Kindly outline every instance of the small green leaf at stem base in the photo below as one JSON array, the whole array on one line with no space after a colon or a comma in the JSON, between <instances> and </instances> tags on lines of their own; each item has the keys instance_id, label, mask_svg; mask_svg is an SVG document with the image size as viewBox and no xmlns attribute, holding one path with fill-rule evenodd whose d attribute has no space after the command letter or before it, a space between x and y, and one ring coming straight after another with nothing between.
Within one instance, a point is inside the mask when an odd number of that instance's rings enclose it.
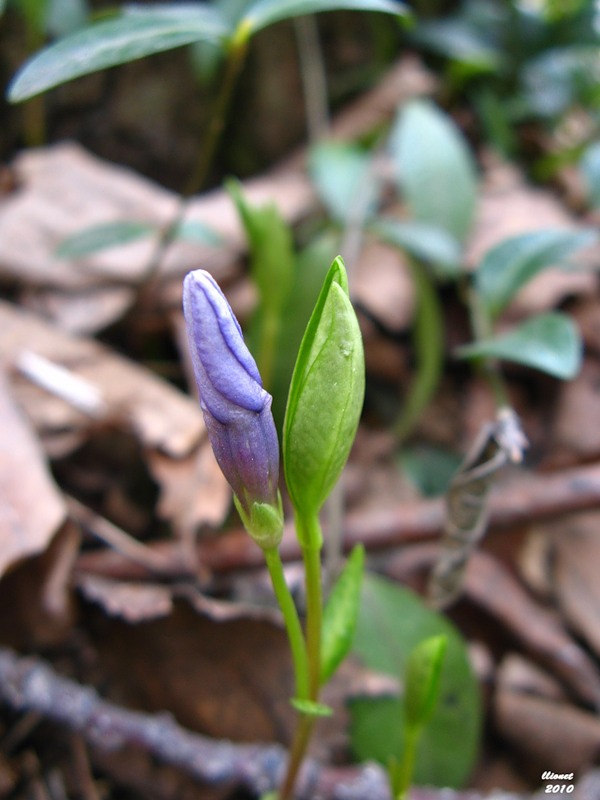
<instances>
[{"instance_id":1,"label":"small green leaf at stem base","mask_svg":"<svg viewBox=\"0 0 600 800\"><path fill-rule=\"evenodd\" d=\"M264 550L269 550L279 547L283 534L283 512L280 496L278 492L278 505L274 506L268 503L252 502L250 514L246 513L242 504L234 494L234 502L247 532L259 547Z\"/></svg>"},{"instance_id":2,"label":"small green leaf at stem base","mask_svg":"<svg viewBox=\"0 0 600 800\"><path fill-rule=\"evenodd\" d=\"M324 704L308 700L293 698L290 702L297 711L306 716L317 717L327 717L333 714L332 708Z\"/></svg>"}]
</instances>

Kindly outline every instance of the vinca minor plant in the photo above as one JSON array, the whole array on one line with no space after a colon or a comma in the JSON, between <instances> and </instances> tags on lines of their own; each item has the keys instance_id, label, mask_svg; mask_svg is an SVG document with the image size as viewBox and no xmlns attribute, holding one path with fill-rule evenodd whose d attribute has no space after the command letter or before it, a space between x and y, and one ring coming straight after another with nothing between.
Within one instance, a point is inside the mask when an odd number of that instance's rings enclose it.
<instances>
[{"instance_id":1,"label":"vinca minor plant","mask_svg":"<svg viewBox=\"0 0 600 800\"><path fill-rule=\"evenodd\" d=\"M197 270L186 275L183 294L184 311L194 371L209 438L217 460L234 493L234 501L246 530L264 553L274 591L284 618L295 670L295 696L291 702L299 715L287 770L279 792L279 800L292 798L295 783L316 719L331 712L319 702L321 687L329 680L351 647L358 609L364 555L361 547L355 548L323 608L320 553L323 542L318 513L338 479L348 456L358 425L363 402L365 379L363 346L358 322L349 298L346 272L341 258L336 258L327 274L299 350L289 392L283 432L283 465L305 567L306 617L304 629L285 579L279 551L284 521L279 487L279 444L271 410L272 396L264 389L258 368L244 341L241 329L222 291L207 271Z\"/></svg>"}]
</instances>

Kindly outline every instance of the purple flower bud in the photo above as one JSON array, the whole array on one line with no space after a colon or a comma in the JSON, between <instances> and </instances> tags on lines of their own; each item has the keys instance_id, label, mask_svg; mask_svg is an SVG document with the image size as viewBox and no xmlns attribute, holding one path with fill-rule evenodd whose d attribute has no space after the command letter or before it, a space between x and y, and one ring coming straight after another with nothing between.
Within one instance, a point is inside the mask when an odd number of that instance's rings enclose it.
<instances>
[{"instance_id":1,"label":"purple flower bud","mask_svg":"<svg viewBox=\"0 0 600 800\"><path fill-rule=\"evenodd\" d=\"M241 329L224 295L210 274L203 270L195 270L185 277L183 289L183 307L194 370L200 396L200 401L210 441L217 461L234 492L246 526L257 503L281 509L277 486L279 477L279 451L277 435L271 411L272 397L264 388L255 362L244 342Z\"/></svg>"}]
</instances>

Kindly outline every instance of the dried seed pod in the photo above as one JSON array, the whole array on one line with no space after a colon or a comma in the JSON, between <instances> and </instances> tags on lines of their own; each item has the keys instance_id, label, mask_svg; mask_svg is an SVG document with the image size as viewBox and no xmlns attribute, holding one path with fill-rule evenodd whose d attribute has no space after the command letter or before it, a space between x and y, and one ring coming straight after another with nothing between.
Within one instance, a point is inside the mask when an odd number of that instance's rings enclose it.
<instances>
[{"instance_id":1,"label":"dried seed pod","mask_svg":"<svg viewBox=\"0 0 600 800\"><path fill-rule=\"evenodd\" d=\"M508 463L521 463L527 440L521 428L518 417L511 408L501 408L498 413L496 421L485 425L480 432L472 448L451 482L446 497L447 514L440 557L431 574L428 586L428 599L435 608L445 608L457 598L462 588L464 575L470 555L486 531L488 519L488 497L498 470Z\"/></svg>"}]
</instances>

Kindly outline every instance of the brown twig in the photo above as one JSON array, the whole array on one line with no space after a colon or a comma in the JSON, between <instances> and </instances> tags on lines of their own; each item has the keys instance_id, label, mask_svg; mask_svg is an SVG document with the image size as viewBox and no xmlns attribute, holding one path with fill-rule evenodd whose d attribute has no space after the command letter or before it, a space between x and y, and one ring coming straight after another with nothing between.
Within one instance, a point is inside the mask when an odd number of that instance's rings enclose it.
<instances>
[{"instance_id":1,"label":"brown twig","mask_svg":"<svg viewBox=\"0 0 600 800\"><path fill-rule=\"evenodd\" d=\"M0 700L18 711L33 711L82 735L88 743L103 750L113 751L128 745L136 746L150 752L164 762L178 767L202 782L212 785L231 783L259 794L276 786L280 779L285 759L285 750L277 745L241 745L215 740L187 731L178 725L169 714L153 715L128 710L102 699L94 689L80 685L59 675L45 663L37 659L19 657L7 648L0 648Z\"/></svg>"},{"instance_id":2,"label":"brown twig","mask_svg":"<svg viewBox=\"0 0 600 800\"><path fill-rule=\"evenodd\" d=\"M110 753L129 745L140 748L161 762L178 768L198 781L209 785L244 789L259 796L274 788L280 781L286 757L285 751L281 746L273 744L238 744L227 741L211 739L184 729L167 714L149 714L127 710L101 698L95 690L58 675L48 664L38 659L20 657L7 648L0 648L0 702L16 710L38 714L79 734L93 747ZM373 764L356 767L327 767L309 759L305 765L298 788L297 800L366 800L390 800L387 778L382 768ZM483 800L484 796L476 791L456 791L449 789L412 788L410 800ZM595 771L582 778L576 785L572 800L595 800L600 782L600 772ZM523 800L523 796L502 792L502 800ZM537 792L530 800L540 800L544 795ZM492 794L487 800L500 796Z\"/></svg>"},{"instance_id":3,"label":"brown twig","mask_svg":"<svg viewBox=\"0 0 600 800\"><path fill-rule=\"evenodd\" d=\"M543 474L520 473L517 480L508 480L493 492L490 499L490 528L506 527L596 507L600 502L600 463ZM424 541L438 537L442 532L445 516L443 500L427 500L403 504L387 509L350 512L344 521L344 547L348 549L360 541L371 551L388 549L414 541ZM263 566L262 552L243 531L237 530L213 538L207 537L198 542L198 562L215 574ZM82 554L78 562L79 569L126 579L140 578L147 574L110 550ZM292 527L287 525L281 549L282 560L287 561L299 559L299 550ZM173 567L174 574L179 574L180 566L175 543L163 542L153 546Z\"/></svg>"}]
</instances>

